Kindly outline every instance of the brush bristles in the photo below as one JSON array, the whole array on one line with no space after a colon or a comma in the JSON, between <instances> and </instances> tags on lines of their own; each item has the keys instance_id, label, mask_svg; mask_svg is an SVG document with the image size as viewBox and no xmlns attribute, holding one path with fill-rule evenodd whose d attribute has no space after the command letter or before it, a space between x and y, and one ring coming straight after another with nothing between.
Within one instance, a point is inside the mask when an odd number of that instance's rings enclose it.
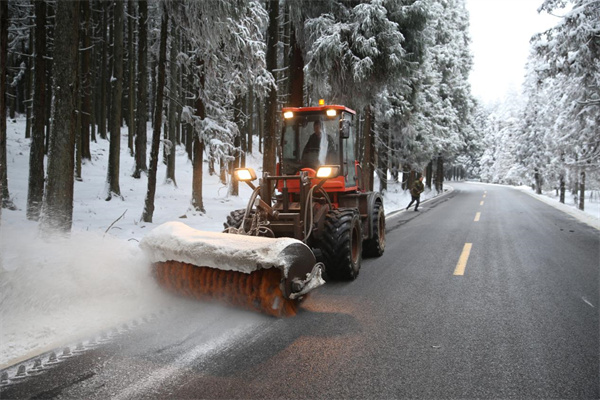
<instances>
[{"instance_id":1,"label":"brush bristles","mask_svg":"<svg viewBox=\"0 0 600 400\"><path fill-rule=\"evenodd\" d=\"M277 268L259 269L249 274L236 271L228 271L205 267L199 267L191 264L174 261L167 261L154 264L155 277L160 285L171 291L184 296L204 300L213 300L223 302L238 307L254 310L278 317L293 316L297 313L299 301L285 298L280 288L281 272Z\"/></svg>"}]
</instances>

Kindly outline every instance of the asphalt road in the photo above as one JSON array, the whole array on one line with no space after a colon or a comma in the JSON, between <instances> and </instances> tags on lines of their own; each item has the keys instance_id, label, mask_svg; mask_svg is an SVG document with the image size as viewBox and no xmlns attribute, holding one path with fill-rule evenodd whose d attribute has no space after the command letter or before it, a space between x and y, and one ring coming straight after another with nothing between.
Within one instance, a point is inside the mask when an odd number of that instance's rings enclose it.
<instances>
[{"instance_id":1,"label":"asphalt road","mask_svg":"<svg viewBox=\"0 0 600 400\"><path fill-rule=\"evenodd\" d=\"M600 232L517 190L489 185L453 183L454 193L423 203L419 212L404 211L387 219L387 250L381 258L364 260L359 279L349 283L330 283L312 294L297 317L279 320L246 312L180 300L164 316L126 332L112 341L64 361L36 376L0 388L0 398L154 398L362 398L600 398L599 345L599 292Z\"/></svg>"}]
</instances>

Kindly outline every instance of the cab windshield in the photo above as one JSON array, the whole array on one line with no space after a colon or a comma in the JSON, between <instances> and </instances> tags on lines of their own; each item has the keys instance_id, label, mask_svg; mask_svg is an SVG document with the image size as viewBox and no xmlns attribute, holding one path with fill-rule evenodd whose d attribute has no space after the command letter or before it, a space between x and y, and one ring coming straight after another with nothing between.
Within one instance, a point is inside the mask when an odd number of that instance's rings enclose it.
<instances>
[{"instance_id":1,"label":"cab windshield","mask_svg":"<svg viewBox=\"0 0 600 400\"><path fill-rule=\"evenodd\" d=\"M285 121L285 125L283 133L283 149L282 160L283 174L294 174L302 168L311 168L316 170L320 165L335 164L340 164L339 143L339 119L335 118L331 119L325 117L321 114L312 116L299 116Z\"/></svg>"}]
</instances>

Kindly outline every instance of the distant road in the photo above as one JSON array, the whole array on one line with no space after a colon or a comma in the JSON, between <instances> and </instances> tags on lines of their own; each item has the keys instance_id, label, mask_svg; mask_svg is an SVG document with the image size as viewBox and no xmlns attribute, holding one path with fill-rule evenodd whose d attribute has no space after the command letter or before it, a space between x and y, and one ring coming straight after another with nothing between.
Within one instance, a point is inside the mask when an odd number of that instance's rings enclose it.
<instances>
[{"instance_id":1,"label":"distant road","mask_svg":"<svg viewBox=\"0 0 600 400\"><path fill-rule=\"evenodd\" d=\"M599 398L599 292L600 232L518 190L490 185L453 183L455 190L451 194L423 203L419 212L404 211L387 220L387 250L381 258L365 260L358 280L348 283L329 283L312 294L297 317L283 320L181 300L181 305L153 323L142 325L120 339L70 359L39 375L2 388L0 398L58 397L65 398L149 398L311 398Z\"/></svg>"}]
</instances>

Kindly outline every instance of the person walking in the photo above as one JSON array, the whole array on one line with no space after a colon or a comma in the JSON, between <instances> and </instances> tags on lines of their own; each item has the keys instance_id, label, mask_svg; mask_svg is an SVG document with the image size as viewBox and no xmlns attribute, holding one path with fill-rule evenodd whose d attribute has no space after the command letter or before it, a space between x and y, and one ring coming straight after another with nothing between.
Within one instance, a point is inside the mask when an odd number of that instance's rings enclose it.
<instances>
[{"instance_id":1,"label":"person walking","mask_svg":"<svg viewBox=\"0 0 600 400\"><path fill-rule=\"evenodd\" d=\"M424 190L423 178L422 175L419 179L414 182L412 187L410 191L412 197L411 201L407 207L406 209L407 211L416 200L415 211L418 211L418 209L420 202L420 196L421 194Z\"/></svg>"}]
</instances>

